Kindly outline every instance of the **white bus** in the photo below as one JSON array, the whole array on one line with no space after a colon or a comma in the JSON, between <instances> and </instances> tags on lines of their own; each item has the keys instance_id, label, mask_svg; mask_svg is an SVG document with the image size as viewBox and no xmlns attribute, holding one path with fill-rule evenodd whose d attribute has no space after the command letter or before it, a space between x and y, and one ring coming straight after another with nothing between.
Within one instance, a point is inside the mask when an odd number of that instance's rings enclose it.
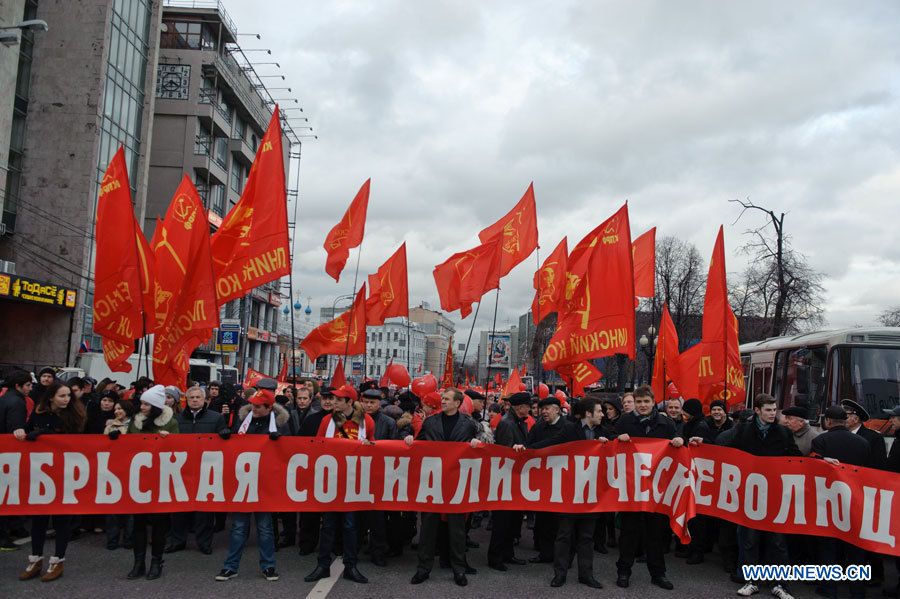
<instances>
[{"instance_id":1,"label":"white bus","mask_svg":"<svg viewBox=\"0 0 900 599\"><path fill-rule=\"evenodd\" d=\"M868 427L884 432L889 428L889 420L884 413L900 403L900 327L883 327L834 330L773 338L741 345L740 349L746 385L748 406L758 393L769 393L775 397L781 410L794 405L807 406L809 421L818 421L825 407L839 403L843 399L851 399L863 406L871 416Z\"/></svg>"}]
</instances>

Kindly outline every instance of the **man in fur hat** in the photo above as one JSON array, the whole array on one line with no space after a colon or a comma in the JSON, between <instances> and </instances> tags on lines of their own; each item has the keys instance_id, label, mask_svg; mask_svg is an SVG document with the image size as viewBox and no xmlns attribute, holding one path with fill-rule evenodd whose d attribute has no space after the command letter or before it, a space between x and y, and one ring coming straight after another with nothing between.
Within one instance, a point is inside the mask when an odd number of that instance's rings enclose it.
<instances>
[{"instance_id":1,"label":"man in fur hat","mask_svg":"<svg viewBox=\"0 0 900 599\"><path fill-rule=\"evenodd\" d=\"M331 555L334 545L336 532L339 527L343 530L343 559L344 567L343 578L359 583L367 583L368 579L357 569L358 543L355 512L330 512L323 514L317 566L304 580L310 583L330 576ZM336 438L360 441L365 444L374 444L375 423L357 400L357 391L351 386L346 385L333 391L334 401L333 411L322 419L317 436L324 438Z\"/></svg>"},{"instance_id":2,"label":"man in fur hat","mask_svg":"<svg viewBox=\"0 0 900 599\"><path fill-rule=\"evenodd\" d=\"M249 398L249 404L242 407L238 413L233 432L239 435L248 434L268 434L271 440L276 440L288 432L289 415L286 409L276 403L274 393L267 389L261 389ZM231 513L232 525L229 544L229 552L222 569L215 579L220 582L236 577L244 548L248 539L251 513L245 512ZM275 537L271 512L256 512L257 538L261 570L267 581L277 581L279 577L275 565ZM230 438L232 431L224 429L218 433L224 439Z\"/></svg>"}]
</instances>

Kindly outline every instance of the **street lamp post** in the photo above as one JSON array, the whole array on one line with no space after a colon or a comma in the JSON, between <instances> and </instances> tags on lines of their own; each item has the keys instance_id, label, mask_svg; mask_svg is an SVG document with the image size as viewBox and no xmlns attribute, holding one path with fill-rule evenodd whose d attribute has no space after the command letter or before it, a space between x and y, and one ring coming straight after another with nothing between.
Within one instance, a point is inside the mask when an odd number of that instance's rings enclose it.
<instances>
[{"instance_id":1,"label":"street lamp post","mask_svg":"<svg viewBox=\"0 0 900 599\"><path fill-rule=\"evenodd\" d=\"M648 379L652 380L654 365L654 360L658 342L657 332L654 326L650 325L647 330L647 334L641 336L639 340L640 348L647 358L649 369Z\"/></svg>"}]
</instances>

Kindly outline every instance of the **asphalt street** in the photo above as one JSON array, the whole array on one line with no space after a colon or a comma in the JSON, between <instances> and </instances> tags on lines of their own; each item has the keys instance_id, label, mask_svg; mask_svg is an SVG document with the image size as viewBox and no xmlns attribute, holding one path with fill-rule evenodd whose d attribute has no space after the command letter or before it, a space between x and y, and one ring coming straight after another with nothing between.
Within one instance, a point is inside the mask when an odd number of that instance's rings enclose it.
<instances>
[{"instance_id":1,"label":"asphalt street","mask_svg":"<svg viewBox=\"0 0 900 599\"><path fill-rule=\"evenodd\" d=\"M562 588L551 588L552 569L549 564L513 566L505 574L487 568L486 553L489 532L482 529L472 531L472 539L481 544L481 549L469 549L469 561L479 572L469 577L469 585L463 589L453 583L450 570L441 570L437 562L429 580L416 587L408 582L415 571L415 554L408 547L404 556L391 559L386 569L374 566L363 556L358 568L371 580L369 584L361 585L339 578L336 574L341 567L339 557L332 567L332 578L317 584L304 582L303 578L315 567L315 556L299 556L296 548L280 550L276 555L280 581L268 583L259 573L255 540L253 536L244 554L239 576L227 582L216 582L213 578L222 566L226 551L227 533L218 533L215 538L213 555L200 554L190 540L187 550L166 556L163 577L155 581L125 579L132 564L132 552L124 549L106 550L104 534L90 534L72 542L68 548L65 575L53 583L43 583L38 579L22 583L16 578L25 565L30 548L26 543L19 551L0 553L0 597L63 597L71 599L215 597L219 598L284 597L294 599L305 597L363 599L371 597L421 599L425 597L488 599L531 597L561 599L604 596L648 599L682 597L705 598L735 597L738 586L730 581L716 554L708 554L705 564L687 566L683 560L667 554L668 578L675 584L675 591L665 591L651 585L644 564L636 564L629 589L615 587L615 548L608 555L595 554L595 577L605 585L603 590L593 590L577 583L577 570L570 570L568 583ZM812 586L794 582L789 590L798 598L816 598ZM518 557L532 557L531 534L523 530L523 545L517 548ZM887 560L889 581L894 582L897 576L891 560ZM881 589L869 589L869 597L881 597ZM52 553L53 541L48 539L46 549L47 557ZM771 596L766 587L757 597ZM849 596L844 588L841 596Z\"/></svg>"}]
</instances>

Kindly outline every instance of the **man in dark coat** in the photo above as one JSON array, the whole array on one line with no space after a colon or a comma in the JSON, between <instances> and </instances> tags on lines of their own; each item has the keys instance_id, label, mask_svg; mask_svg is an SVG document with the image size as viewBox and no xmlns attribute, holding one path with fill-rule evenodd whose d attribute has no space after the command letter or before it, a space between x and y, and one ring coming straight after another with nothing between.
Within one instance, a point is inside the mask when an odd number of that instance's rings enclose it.
<instances>
[{"instance_id":1,"label":"man in dark coat","mask_svg":"<svg viewBox=\"0 0 900 599\"><path fill-rule=\"evenodd\" d=\"M539 449L552 446L557 444L581 439L577 427L572 420L562 415L560 400L553 396L549 396L539 402L540 420L530 429L526 446L514 446L514 450L521 451L525 449ZM555 542L558 529L558 515L554 513L541 511L536 513L533 532L535 547L538 551L538 555L529 559L529 563L553 563Z\"/></svg>"},{"instance_id":2,"label":"man in dark coat","mask_svg":"<svg viewBox=\"0 0 900 599\"><path fill-rule=\"evenodd\" d=\"M824 411L826 431L812 440L812 455L820 457L835 465L843 463L863 467L871 456L869 444L862 436L852 433L847 427L847 416L843 408L836 406L830 406ZM826 564L860 564L866 562L866 553L863 549L832 536L817 538L821 563ZM833 598L837 597L837 586L835 582L825 581L817 589L818 594ZM865 583L861 581L849 583L852 597L865 597Z\"/></svg>"},{"instance_id":3,"label":"man in dark coat","mask_svg":"<svg viewBox=\"0 0 900 599\"><path fill-rule=\"evenodd\" d=\"M767 394L758 394L754 400L754 417L750 422L738 424L736 430L731 446L756 456L800 456L801 453L790 430L777 423L777 406L775 398ZM742 545L743 565L759 565L761 561L761 549L764 544L766 548L766 563L786 565L790 564L786 538L783 533L762 531L743 526L738 528ZM759 587L753 582L747 582L736 592L742 596L750 596L760 591ZM777 597L790 597L784 581L776 581L771 593Z\"/></svg>"},{"instance_id":4,"label":"man in dark coat","mask_svg":"<svg viewBox=\"0 0 900 599\"><path fill-rule=\"evenodd\" d=\"M621 532L619 542L619 558L617 562L617 585L622 588L628 588L638 545L642 541L652 584L669 591L675 586L667 579L663 544L669 525L665 515L647 512L622 512L620 516L621 520ZM621 416L617 424L618 440L622 442L630 442L632 438L648 438L669 439L674 448L684 446L683 439L676 434L675 426L671 418L658 412L654 404L653 394L649 386L641 386L634 391L634 411Z\"/></svg>"},{"instance_id":5,"label":"man in dark coat","mask_svg":"<svg viewBox=\"0 0 900 599\"><path fill-rule=\"evenodd\" d=\"M507 564L523 565L527 562L514 556L514 541L517 531L521 529L522 511L493 511L491 536L488 551L488 564L490 568L500 571L508 571ZM499 422L494 436L495 444L511 448L516 445L523 445L527 444L528 430L525 419L528 415L531 407L531 395L525 392L512 394L508 399L511 408Z\"/></svg>"},{"instance_id":6,"label":"man in dark coat","mask_svg":"<svg viewBox=\"0 0 900 599\"><path fill-rule=\"evenodd\" d=\"M554 576L550 585L557 588L565 583L568 569L572 560L572 545L575 540L578 568L578 581L586 586L598 589L602 588L602 584L593 577L593 550L594 532L597 519L597 514L584 514L574 515L565 513L558 516L558 528L554 546ZM574 412L579 418L575 425L575 440L585 440L607 442L608 438L602 436L600 424L603 418L602 407L595 397L587 397L578 402ZM570 440L561 434L558 444Z\"/></svg>"},{"instance_id":7,"label":"man in dark coat","mask_svg":"<svg viewBox=\"0 0 900 599\"><path fill-rule=\"evenodd\" d=\"M460 389L450 388L444 391L441 397L441 413L425 419L416 440L444 442L468 442L475 448L483 444L476 438L480 430L479 425L470 417L458 412L464 396ZM436 513L421 513L421 522L417 571L411 580L411 584L419 584L428 579L433 565L439 524L443 515ZM454 581L459 586L466 586L468 582L466 575L466 533L465 514L446 514L450 544L450 555ZM404 440L409 446L414 442L413 436L407 436Z\"/></svg>"},{"instance_id":8,"label":"man in dark coat","mask_svg":"<svg viewBox=\"0 0 900 599\"><path fill-rule=\"evenodd\" d=\"M322 515L318 512L303 511L299 515L299 521L298 542L300 555L309 555L315 552L319 542L319 535ZM299 427L298 436L309 437L317 436L320 425L325 416L331 414L334 402L333 388L324 385L320 390L320 410L309 412Z\"/></svg>"},{"instance_id":9,"label":"man in dark coat","mask_svg":"<svg viewBox=\"0 0 900 599\"><path fill-rule=\"evenodd\" d=\"M4 384L8 389L0 398L0 434L11 434L16 430L25 428L27 417L27 407L26 398L32 390L32 379L31 374L23 370L15 370L6 377ZM6 516L0 516L0 551L12 551L19 548L13 541L11 530L21 527L18 519Z\"/></svg>"},{"instance_id":10,"label":"man in dark coat","mask_svg":"<svg viewBox=\"0 0 900 599\"><path fill-rule=\"evenodd\" d=\"M368 529L369 535L369 551L372 563L377 566L382 567L387 566L386 557L388 550L387 534L388 520L396 512L387 512L380 510L362 511L358 527L361 537ZM382 408L383 392L374 386L362 392L361 404L366 413L371 417L375 425L374 438L376 442L381 441L398 440L398 428L395 420L383 412ZM398 520L395 525L400 525Z\"/></svg>"},{"instance_id":11,"label":"man in dark coat","mask_svg":"<svg viewBox=\"0 0 900 599\"><path fill-rule=\"evenodd\" d=\"M179 434L215 434L226 428L225 420L222 414L208 409L206 395L198 385L187 390L186 399L187 407L182 411L176 412L175 418L179 426ZM198 547L202 554L211 555L214 524L214 514L210 512L179 512L173 514L172 523L164 553L174 553L185 549L188 532L193 521Z\"/></svg>"},{"instance_id":12,"label":"man in dark coat","mask_svg":"<svg viewBox=\"0 0 900 599\"><path fill-rule=\"evenodd\" d=\"M685 443L689 443L692 438L698 438L707 443L713 442L714 437L703 415L703 405L697 398L691 398L684 401L682 408L683 425L680 434ZM712 526L710 519L706 516L698 514L688 523L691 537L690 545L686 546L678 544L683 554L676 550L675 555L679 557L687 556L686 563L692 565L699 564L704 561L704 554Z\"/></svg>"},{"instance_id":13,"label":"man in dark coat","mask_svg":"<svg viewBox=\"0 0 900 599\"><path fill-rule=\"evenodd\" d=\"M723 400L714 400L710 405L710 413L705 419L711 434L708 442L715 442L718 435L725 431L730 430L734 425L734 421L728 417L727 410L727 403Z\"/></svg>"},{"instance_id":14,"label":"man in dark coat","mask_svg":"<svg viewBox=\"0 0 900 599\"><path fill-rule=\"evenodd\" d=\"M887 452L885 440L879 432L866 427L864 423L869 420L869 414L860 404L852 400L845 399L841 401L841 406L847 414L847 428L853 433L866 439L870 447L870 455L864 466L880 470L885 469L887 458ZM879 585L885 578L883 556L873 552L867 552L868 562L872 567L872 578L870 582L874 585Z\"/></svg>"},{"instance_id":15,"label":"man in dark coat","mask_svg":"<svg viewBox=\"0 0 900 599\"><path fill-rule=\"evenodd\" d=\"M900 475L900 405L890 410L885 412L890 418L894 433L894 438L886 464L886 470ZM900 597L900 582L892 589L885 588L883 594L888 597ZM898 570L900 570L900 557L895 557L895 563Z\"/></svg>"}]
</instances>

